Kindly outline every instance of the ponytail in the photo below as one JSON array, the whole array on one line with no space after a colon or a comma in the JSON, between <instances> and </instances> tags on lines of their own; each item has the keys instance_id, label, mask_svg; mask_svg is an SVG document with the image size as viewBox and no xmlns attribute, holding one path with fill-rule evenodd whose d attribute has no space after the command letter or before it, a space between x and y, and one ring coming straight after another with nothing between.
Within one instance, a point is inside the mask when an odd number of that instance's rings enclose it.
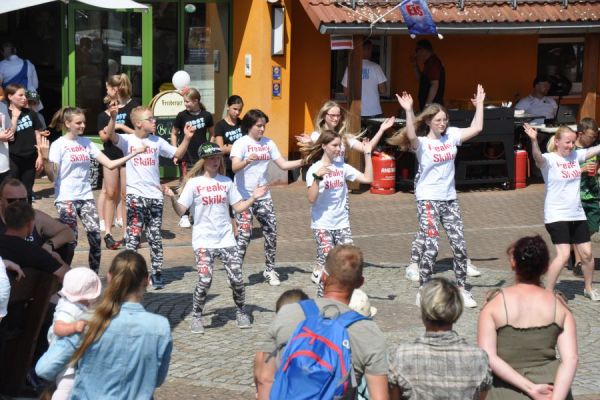
<instances>
[{"instance_id":1,"label":"ponytail","mask_svg":"<svg viewBox=\"0 0 600 400\"><path fill-rule=\"evenodd\" d=\"M60 109L54 114L49 125L48 126L53 129L61 131L65 128L65 122L70 122L74 115L85 115L82 109L78 107L71 107L67 106Z\"/></svg>"},{"instance_id":2,"label":"ponytail","mask_svg":"<svg viewBox=\"0 0 600 400\"><path fill-rule=\"evenodd\" d=\"M120 74L112 75L107 79L106 84L112 87L116 87L118 96L123 99L130 99L132 95L132 85L130 80L127 74L122 73ZM110 104L112 101L117 100L105 95L104 102L106 105Z\"/></svg>"},{"instance_id":3,"label":"ponytail","mask_svg":"<svg viewBox=\"0 0 600 400\"><path fill-rule=\"evenodd\" d=\"M197 89L193 88L187 88L183 94L184 98L189 100L196 101L198 102L200 110L202 111L206 111L206 108L201 101L201 97L200 93Z\"/></svg>"}]
</instances>

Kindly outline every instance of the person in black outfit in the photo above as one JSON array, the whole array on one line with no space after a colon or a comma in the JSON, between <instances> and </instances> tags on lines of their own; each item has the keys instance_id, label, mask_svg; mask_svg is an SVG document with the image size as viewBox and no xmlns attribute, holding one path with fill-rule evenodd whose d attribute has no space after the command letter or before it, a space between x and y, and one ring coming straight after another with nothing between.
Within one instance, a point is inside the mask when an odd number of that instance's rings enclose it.
<instances>
[{"instance_id":1,"label":"person in black outfit","mask_svg":"<svg viewBox=\"0 0 600 400\"><path fill-rule=\"evenodd\" d=\"M434 103L444 105L445 77L445 70L440 59L434 53L431 43L427 40L418 40L416 47L416 53L413 59L413 63L416 76L419 81L419 101L420 109L423 110L426 105ZM422 69L419 68L419 64L423 65Z\"/></svg>"},{"instance_id":2,"label":"person in black outfit","mask_svg":"<svg viewBox=\"0 0 600 400\"><path fill-rule=\"evenodd\" d=\"M234 175L232 168L231 160L228 156L235 141L243 136L241 129L241 121L239 117L241 114L243 107L243 101L241 97L237 95L231 95L227 101L227 112L225 118L219 121L215 126L215 143L219 145L224 154L226 155L225 159L226 175L233 180Z\"/></svg>"}]
</instances>

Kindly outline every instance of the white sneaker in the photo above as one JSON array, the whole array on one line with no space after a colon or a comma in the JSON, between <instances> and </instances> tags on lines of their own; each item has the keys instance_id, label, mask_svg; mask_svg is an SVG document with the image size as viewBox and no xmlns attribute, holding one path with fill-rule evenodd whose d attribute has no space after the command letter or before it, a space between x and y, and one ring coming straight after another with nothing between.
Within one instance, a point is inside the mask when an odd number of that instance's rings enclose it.
<instances>
[{"instance_id":1,"label":"white sneaker","mask_svg":"<svg viewBox=\"0 0 600 400\"><path fill-rule=\"evenodd\" d=\"M274 270L270 270L272 271L265 271L263 272L263 276L269 284L269 285L274 286L279 286L280 284L279 276L277 272Z\"/></svg>"},{"instance_id":2,"label":"white sneaker","mask_svg":"<svg viewBox=\"0 0 600 400\"><path fill-rule=\"evenodd\" d=\"M472 277L476 277L481 276L481 272L471 263L471 259L467 259L467 276Z\"/></svg>"},{"instance_id":3,"label":"white sneaker","mask_svg":"<svg viewBox=\"0 0 600 400\"><path fill-rule=\"evenodd\" d=\"M118 228L122 228L123 226L123 219L119 218L117 219L115 219L114 226Z\"/></svg>"},{"instance_id":4,"label":"white sneaker","mask_svg":"<svg viewBox=\"0 0 600 400\"><path fill-rule=\"evenodd\" d=\"M312 271L311 280L313 283L318 285L320 281L322 272L320 269L316 268Z\"/></svg>"},{"instance_id":5,"label":"white sneaker","mask_svg":"<svg viewBox=\"0 0 600 400\"><path fill-rule=\"evenodd\" d=\"M410 280L411 281L416 282L420 280L419 271L419 267L417 263L411 262L406 268L405 275L406 279Z\"/></svg>"},{"instance_id":6,"label":"white sneaker","mask_svg":"<svg viewBox=\"0 0 600 400\"><path fill-rule=\"evenodd\" d=\"M421 301L421 292L420 294L421 288L418 289L420 290L418 290L415 303L417 307L420 307Z\"/></svg>"},{"instance_id":7,"label":"white sneaker","mask_svg":"<svg viewBox=\"0 0 600 400\"><path fill-rule=\"evenodd\" d=\"M178 225L182 228L190 228L191 226L191 224L188 216L187 215L183 215L180 220Z\"/></svg>"},{"instance_id":8,"label":"white sneaker","mask_svg":"<svg viewBox=\"0 0 600 400\"><path fill-rule=\"evenodd\" d=\"M104 220L100 220L99 222L100 230L101 232L105 232L106 231L105 222Z\"/></svg>"},{"instance_id":9,"label":"white sneaker","mask_svg":"<svg viewBox=\"0 0 600 400\"><path fill-rule=\"evenodd\" d=\"M462 296L463 302L465 307L469 308L473 308L478 306L472 295L469 291L461 287L460 291Z\"/></svg>"},{"instance_id":10,"label":"white sneaker","mask_svg":"<svg viewBox=\"0 0 600 400\"><path fill-rule=\"evenodd\" d=\"M588 298L593 301L600 301L600 293L597 289L593 289L590 291L588 291L584 289L584 297Z\"/></svg>"}]
</instances>

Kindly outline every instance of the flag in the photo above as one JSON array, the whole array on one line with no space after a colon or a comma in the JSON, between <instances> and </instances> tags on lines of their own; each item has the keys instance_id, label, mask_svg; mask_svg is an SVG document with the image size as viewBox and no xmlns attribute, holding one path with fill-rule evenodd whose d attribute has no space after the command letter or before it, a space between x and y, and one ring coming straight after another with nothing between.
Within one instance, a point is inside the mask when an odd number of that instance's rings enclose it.
<instances>
[{"instance_id":1,"label":"flag","mask_svg":"<svg viewBox=\"0 0 600 400\"><path fill-rule=\"evenodd\" d=\"M400 4L400 9L410 34L413 38L417 35L438 35L435 23L425 0L405 0Z\"/></svg>"},{"instance_id":2,"label":"flag","mask_svg":"<svg viewBox=\"0 0 600 400\"><path fill-rule=\"evenodd\" d=\"M353 48L353 35L330 35L330 44L331 50L347 50L345 49L352 50Z\"/></svg>"}]
</instances>

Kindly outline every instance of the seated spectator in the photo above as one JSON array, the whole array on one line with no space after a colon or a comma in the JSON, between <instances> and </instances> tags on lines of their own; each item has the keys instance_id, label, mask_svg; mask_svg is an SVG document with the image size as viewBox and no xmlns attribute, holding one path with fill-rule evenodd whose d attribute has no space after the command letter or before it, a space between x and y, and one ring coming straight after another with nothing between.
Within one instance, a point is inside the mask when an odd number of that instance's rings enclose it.
<instances>
[{"instance_id":1,"label":"seated spectator","mask_svg":"<svg viewBox=\"0 0 600 400\"><path fill-rule=\"evenodd\" d=\"M384 335L372 320L366 319L350 325L347 330L350 340L352 363L356 379L352 379L354 386L365 374L371 400L388 399L386 347ZM322 276L324 287L324 296L315 300L317 306L324 315L329 317L349 311L349 303L353 290L361 286L365 280L362 275L363 263L362 253L358 247L347 245L343 245L334 248L327 256L325 267L325 272ZM263 359L268 361L255 366L255 378L259 400L268 399L271 388L281 355L277 350L283 348L299 323L305 319L305 315L300 305L296 303L284 305L276 316L267 333L265 342L259 352L266 353L262 355L258 354L256 359ZM348 398L355 398L357 387L350 387ZM277 358L268 356L277 352Z\"/></svg>"},{"instance_id":2,"label":"seated spectator","mask_svg":"<svg viewBox=\"0 0 600 400\"><path fill-rule=\"evenodd\" d=\"M551 86L549 81L546 77L538 76L533 80L533 88L531 94L517 102L516 109L522 109L528 114L545 116L544 118L536 119L529 122L533 124L539 124L544 123L544 119L553 120L555 118L558 106L555 100L551 97L546 96Z\"/></svg>"},{"instance_id":3,"label":"seated spectator","mask_svg":"<svg viewBox=\"0 0 600 400\"><path fill-rule=\"evenodd\" d=\"M65 264L70 264L74 255L74 245L75 237L72 231L67 225L63 224L40 210L34 210L35 214L35 225L32 233L28 236L27 241L36 246L41 247L51 254L57 253ZM12 202L21 200L26 201L27 193L25 186L18 180L14 178L9 178L0 184L0 234L4 233L6 229L4 221L5 209Z\"/></svg>"},{"instance_id":4,"label":"seated spectator","mask_svg":"<svg viewBox=\"0 0 600 400\"><path fill-rule=\"evenodd\" d=\"M105 399L109 398L132 399L152 399L155 388L163 383L167 375L172 349L172 341L168 319L161 316L145 311L141 303L149 281L147 265L143 257L132 250L125 250L117 255L112 262L107 276L108 285L82 337L75 335L58 339L40 359L36 366L36 371L39 376L47 380L54 380L62 369L71 363L75 366L76 372L74 384L70 399Z\"/></svg>"},{"instance_id":5,"label":"seated spectator","mask_svg":"<svg viewBox=\"0 0 600 400\"><path fill-rule=\"evenodd\" d=\"M508 248L508 253L512 270L515 271L515 284L491 293L479 316L477 333L479 346L488 353L491 367L494 374L493 386L487 399L572 399L570 388L574 378L577 366L577 342L575 324L573 316L560 296L542 288L541 277L548 270L549 254L545 241L539 236L522 237Z\"/></svg>"},{"instance_id":6,"label":"seated spectator","mask_svg":"<svg viewBox=\"0 0 600 400\"><path fill-rule=\"evenodd\" d=\"M61 282L65 273L69 270L69 266L61 259L59 255L53 252L51 253L40 247L30 243L27 239L33 232L35 221L35 216L33 208L26 202L26 195L22 201L14 201L9 203L4 210L4 216L5 232L0 235L0 255L3 259L12 261L22 268L31 268L53 273Z\"/></svg>"},{"instance_id":7,"label":"seated spectator","mask_svg":"<svg viewBox=\"0 0 600 400\"><path fill-rule=\"evenodd\" d=\"M289 304L296 303L300 301L305 300L309 298L307 294L303 290L299 289L290 289L281 294L276 303L275 311L277 314L284 305Z\"/></svg>"},{"instance_id":8,"label":"seated spectator","mask_svg":"<svg viewBox=\"0 0 600 400\"><path fill-rule=\"evenodd\" d=\"M463 309L462 297L458 288L445 278L434 278L421 288L421 315L426 330L423 336L416 339L414 343L400 345L390 353L389 381L391 385L390 399L445 399L452 400L483 399L492 382L492 377L487 355L482 349L470 345L453 330L453 325L461 316Z\"/></svg>"}]
</instances>

